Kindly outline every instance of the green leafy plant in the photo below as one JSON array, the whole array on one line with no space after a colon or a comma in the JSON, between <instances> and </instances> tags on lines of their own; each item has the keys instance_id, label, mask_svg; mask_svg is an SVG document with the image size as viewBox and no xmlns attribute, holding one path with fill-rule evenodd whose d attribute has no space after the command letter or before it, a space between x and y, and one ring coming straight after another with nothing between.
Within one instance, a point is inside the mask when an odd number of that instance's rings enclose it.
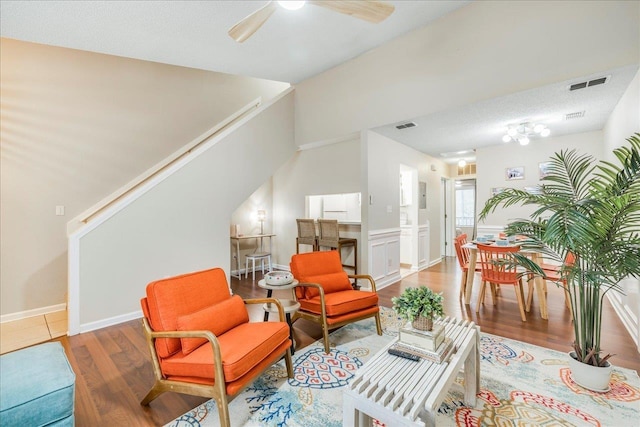
<instances>
[{"instance_id":1,"label":"green leafy plant","mask_svg":"<svg viewBox=\"0 0 640 427\"><path fill-rule=\"evenodd\" d=\"M508 224L505 231L509 235L523 235L527 237L522 249L534 251L561 264L571 253L575 258L575 262L563 264L557 284L565 288L569 295L575 335L574 347L578 362L596 366L606 366L611 355L601 356L602 309L604 295L611 290L623 293L618 283L625 277L640 277L640 133L626 139L629 144L613 150L618 164L605 161L598 162L591 156L578 154L575 150L563 150L551 157L548 175L543 178L539 194L532 194L518 189L510 188L490 198L486 203L479 217L481 221L500 206L531 205L536 208L529 219L518 219ZM542 268L523 254L515 254L514 261L539 276L547 278Z\"/></svg>"},{"instance_id":2,"label":"green leafy plant","mask_svg":"<svg viewBox=\"0 0 640 427\"><path fill-rule=\"evenodd\" d=\"M410 287L404 290L400 297L392 297L393 308L398 315L410 321L414 321L419 316L429 317L442 316L444 312L442 303L443 299L442 293L436 293L426 286L422 286L417 288Z\"/></svg>"}]
</instances>

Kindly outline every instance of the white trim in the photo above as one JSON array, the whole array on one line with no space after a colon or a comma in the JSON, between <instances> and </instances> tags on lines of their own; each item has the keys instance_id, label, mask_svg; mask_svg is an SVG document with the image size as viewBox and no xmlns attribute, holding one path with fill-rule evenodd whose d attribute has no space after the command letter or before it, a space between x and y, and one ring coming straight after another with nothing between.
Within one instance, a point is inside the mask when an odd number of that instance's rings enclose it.
<instances>
[{"instance_id":1,"label":"white trim","mask_svg":"<svg viewBox=\"0 0 640 427\"><path fill-rule=\"evenodd\" d=\"M607 295L609 301L623 324L631 336L636 345L636 349L640 354L640 331L638 328L638 320L627 310L623 304L609 292Z\"/></svg>"},{"instance_id":2,"label":"white trim","mask_svg":"<svg viewBox=\"0 0 640 427\"><path fill-rule=\"evenodd\" d=\"M80 237L76 235L68 238L68 257L67 261L68 267L68 335L72 336L80 333L80 312L79 308L80 302L79 278L80 270L80 252L79 248L80 242Z\"/></svg>"},{"instance_id":3,"label":"white trim","mask_svg":"<svg viewBox=\"0 0 640 427\"><path fill-rule=\"evenodd\" d=\"M398 271L393 274L394 275L387 276L380 280L375 280L376 284L376 290L378 291L399 281L403 279L399 271Z\"/></svg>"},{"instance_id":4,"label":"white trim","mask_svg":"<svg viewBox=\"0 0 640 427\"><path fill-rule=\"evenodd\" d=\"M368 233L369 237L379 237L387 235L392 235L396 236L397 234L398 238L402 228L398 227L397 228L381 229L370 231Z\"/></svg>"},{"instance_id":5,"label":"white trim","mask_svg":"<svg viewBox=\"0 0 640 427\"><path fill-rule=\"evenodd\" d=\"M360 132L353 132L355 133L348 134L343 136L304 144L299 146L298 151L302 151L314 149L325 146L334 144L356 140L360 139Z\"/></svg>"},{"instance_id":6,"label":"white trim","mask_svg":"<svg viewBox=\"0 0 640 427\"><path fill-rule=\"evenodd\" d=\"M153 179L153 175L162 173L163 169L170 167L173 163L178 161L181 157L191 154L192 150L197 150L197 146L213 136L223 128L230 125L236 120L253 109L259 107L262 101L261 98L257 98L210 129L182 147L123 186L74 218L67 223L67 231L69 235L78 228L82 228L85 222L89 222L93 217L99 215L102 210L106 210L110 204L117 203L118 198L125 197L130 192L135 192L136 187L142 184L148 179Z\"/></svg>"},{"instance_id":7,"label":"white trim","mask_svg":"<svg viewBox=\"0 0 640 427\"><path fill-rule=\"evenodd\" d=\"M90 332L91 331L111 326L126 322L132 320L138 319L143 317L142 310L137 311L101 320L80 325L80 333ZM68 335L72 335L70 331Z\"/></svg>"},{"instance_id":8,"label":"white trim","mask_svg":"<svg viewBox=\"0 0 640 427\"><path fill-rule=\"evenodd\" d=\"M38 316L60 311L64 311L67 307L67 303L61 303L63 304L58 304L24 311L7 314L0 316L0 323L10 322L36 316Z\"/></svg>"}]
</instances>

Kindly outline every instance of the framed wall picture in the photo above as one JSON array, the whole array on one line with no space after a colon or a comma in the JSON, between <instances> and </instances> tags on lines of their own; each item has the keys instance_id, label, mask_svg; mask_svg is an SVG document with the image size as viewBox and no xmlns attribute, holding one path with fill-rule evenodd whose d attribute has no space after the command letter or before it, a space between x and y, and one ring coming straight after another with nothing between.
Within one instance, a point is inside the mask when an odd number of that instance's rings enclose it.
<instances>
[{"instance_id":1,"label":"framed wall picture","mask_svg":"<svg viewBox=\"0 0 640 427\"><path fill-rule=\"evenodd\" d=\"M542 179L548 175L551 162L543 162L539 163L539 179Z\"/></svg>"},{"instance_id":2,"label":"framed wall picture","mask_svg":"<svg viewBox=\"0 0 640 427\"><path fill-rule=\"evenodd\" d=\"M491 197L492 197L504 191L506 189L503 187L494 187L492 188L491 189Z\"/></svg>"},{"instance_id":3,"label":"framed wall picture","mask_svg":"<svg viewBox=\"0 0 640 427\"><path fill-rule=\"evenodd\" d=\"M519 180L524 179L524 168L525 167L522 166L518 167L512 167L506 168L505 175L506 180Z\"/></svg>"}]
</instances>

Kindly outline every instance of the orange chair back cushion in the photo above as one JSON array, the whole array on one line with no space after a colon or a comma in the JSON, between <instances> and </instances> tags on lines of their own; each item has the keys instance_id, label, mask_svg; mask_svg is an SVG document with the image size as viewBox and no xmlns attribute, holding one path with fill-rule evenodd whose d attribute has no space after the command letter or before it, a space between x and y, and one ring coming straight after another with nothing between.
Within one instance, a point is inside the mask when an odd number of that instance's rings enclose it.
<instances>
[{"instance_id":1,"label":"orange chair back cushion","mask_svg":"<svg viewBox=\"0 0 640 427\"><path fill-rule=\"evenodd\" d=\"M231 298L225 272L219 268L215 268L160 280L149 283L146 289L149 320L152 329L156 331L173 331L178 330L178 320L180 316L191 314ZM159 357L166 358L181 350L181 341L177 338L163 338L156 340L156 347Z\"/></svg>"},{"instance_id":2,"label":"orange chair back cushion","mask_svg":"<svg viewBox=\"0 0 640 427\"><path fill-rule=\"evenodd\" d=\"M190 314L183 315L178 317L177 330L182 331L207 330L218 336L228 331L241 324L249 322L249 317L243 300L239 295L235 295L217 304L203 309ZM208 341L203 338L181 338L182 352L186 355Z\"/></svg>"},{"instance_id":3,"label":"orange chair back cushion","mask_svg":"<svg viewBox=\"0 0 640 427\"><path fill-rule=\"evenodd\" d=\"M331 293L340 291L353 289L347 274L342 268L340 257L337 251L317 251L293 255L290 264L291 271L294 277L301 283L318 283L322 286L325 293ZM310 299L320 294L316 288L306 287L296 287L296 296L300 299Z\"/></svg>"}]
</instances>

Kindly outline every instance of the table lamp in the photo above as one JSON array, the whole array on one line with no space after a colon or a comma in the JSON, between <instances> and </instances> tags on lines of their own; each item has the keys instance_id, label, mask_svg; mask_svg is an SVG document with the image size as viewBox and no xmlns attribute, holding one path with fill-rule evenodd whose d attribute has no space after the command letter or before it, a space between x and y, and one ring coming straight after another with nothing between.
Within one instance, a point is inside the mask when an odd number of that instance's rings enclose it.
<instances>
[{"instance_id":1,"label":"table lamp","mask_svg":"<svg viewBox=\"0 0 640 427\"><path fill-rule=\"evenodd\" d=\"M261 235L264 234L263 227L263 225L266 219L266 211L264 210L258 210L257 213L257 218L260 223L261 229L260 228L260 233Z\"/></svg>"}]
</instances>

